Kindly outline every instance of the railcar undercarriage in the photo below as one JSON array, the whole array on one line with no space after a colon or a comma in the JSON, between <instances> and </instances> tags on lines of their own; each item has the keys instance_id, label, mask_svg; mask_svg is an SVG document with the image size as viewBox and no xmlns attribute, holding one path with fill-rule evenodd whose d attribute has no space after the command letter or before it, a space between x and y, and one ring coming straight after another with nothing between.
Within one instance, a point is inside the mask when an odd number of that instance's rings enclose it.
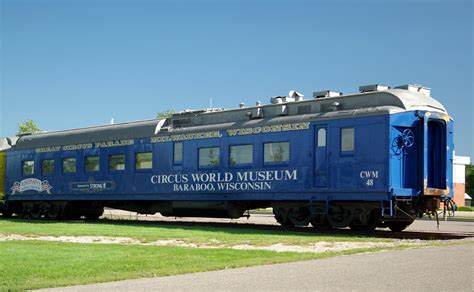
<instances>
[{"instance_id":1,"label":"railcar undercarriage","mask_svg":"<svg viewBox=\"0 0 474 292\"><path fill-rule=\"evenodd\" d=\"M347 201L313 202L310 204L302 204L301 202L287 203L285 202L272 204L273 212L278 223L285 227L304 226L311 224L314 228L323 230L334 228L342 228L349 227L354 230L359 231L369 231L373 230L377 227L387 227L391 230L397 232L402 231L412 224L416 218L421 218L426 214L431 217L436 218L439 227L438 213L441 203L443 204L443 216L453 216L456 207L452 200L448 197L423 197L415 199L411 198L407 199L398 199L391 202L351 202Z\"/></svg>"},{"instance_id":2,"label":"railcar undercarriage","mask_svg":"<svg viewBox=\"0 0 474 292\"><path fill-rule=\"evenodd\" d=\"M96 201L18 201L9 202L7 206L4 206L3 215L5 217L10 217L14 214L29 219L38 219L43 218L53 220L77 220L83 218L87 220L96 220L103 215L104 209L104 205Z\"/></svg>"},{"instance_id":3,"label":"railcar undercarriage","mask_svg":"<svg viewBox=\"0 0 474 292\"><path fill-rule=\"evenodd\" d=\"M316 202L288 201L275 202L265 201L169 201L29 201L9 202L9 206L4 206L3 217L10 217L13 213L26 218L35 219L45 218L53 220L75 220L83 218L87 220L95 220L103 215L104 207L108 207L135 212L142 214L154 214L159 213L164 216L186 217L230 218L234 219L250 215L247 211L261 208L272 208L276 221L285 228L310 225L319 230L348 227L357 231L371 231L378 227L387 227L393 231L399 232L407 228L416 218L420 218L427 214L437 219L440 203L444 205L444 215L452 215L456 207L450 198L430 197L414 198L400 198L391 202L337 201L320 201Z\"/></svg>"}]
</instances>

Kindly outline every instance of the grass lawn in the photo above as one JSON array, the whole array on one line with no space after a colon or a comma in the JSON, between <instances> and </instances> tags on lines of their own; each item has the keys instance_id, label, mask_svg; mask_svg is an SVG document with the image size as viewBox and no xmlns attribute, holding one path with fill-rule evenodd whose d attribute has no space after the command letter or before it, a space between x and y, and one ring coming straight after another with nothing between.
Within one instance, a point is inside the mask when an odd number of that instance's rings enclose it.
<instances>
[{"instance_id":1,"label":"grass lawn","mask_svg":"<svg viewBox=\"0 0 474 292\"><path fill-rule=\"evenodd\" d=\"M241 244L262 245L269 245L278 243L290 245L306 245L320 241L326 241L333 242L337 241L366 242L389 242L394 240L387 239L356 236L294 232L290 231L271 231L225 227L169 225L156 223L112 222L105 221L92 223L84 222L62 222L41 220L35 221L22 220L16 219L0 219L0 234L40 235L45 236L95 236L128 237L145 242L150 242L160 240L174 239L183 241L187 243L192 243L225 246L232 246Z\"/></svg>"},{"instance_id":2,"label":"grass lawn","mask_svg":"<svg viewBox=\"0 0 474 292\"><path fill-rule=\"evenodd\" d=\"M303 246L320 241L337 242L385 242L396 241L391 239L283 231L267 231L227 227L171 225L154 222L150 223L125 222L59 222L42 220L28 221L15 218L13 219L0 219L0 234L15 234L27 236L94 236L127 237L146 242L175 239L188 243L205 244L215 248L196 248L131 244L95 244L52 242L35 240L19 241L0 241L0 290L20 290L103 282L145 277L152 277L257 265L314 259L339 255L386 249L401 249L409 246L404 244L384 247L356 248L348 250L316 253L278 252L262 250L238 250L227 248L221 248L242 244L266 246L278 243L282 244Z\"/></svg>"},{"instance_id":3,"label":"grass lawn","mask_svg":"<svg viewBox=\"0 0 474 292\"><path fill-rule=\"evenodd\" d=\"M65 286L90 283L104 282L135 278L161 276L248 266L314 259L342 254L350 254L363 251L378 250L377 248L353 250L341 252L313 253L279 253L268 251L256 251L221 249L205 249L112 244L108 245L96 244L84 244L32 241L9 241L0 243L0 290L18 290Z\"/></svg>"},{"instance_id":4,"label":"grass lawn","mask_svg":"<svg viewBox=\"0 0 474 292\"><path fill-rule=\"evenodd\" d=\"M470 212L474 212L474 207L466 206L459 206L461 207L457 207L457 211Z\"/></svg>"}]
</instances>

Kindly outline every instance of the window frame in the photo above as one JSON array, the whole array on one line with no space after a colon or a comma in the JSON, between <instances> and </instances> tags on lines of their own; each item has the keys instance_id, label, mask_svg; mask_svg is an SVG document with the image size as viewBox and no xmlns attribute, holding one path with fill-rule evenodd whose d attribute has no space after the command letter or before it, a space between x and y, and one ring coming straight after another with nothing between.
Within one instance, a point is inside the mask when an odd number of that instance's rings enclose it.
<instances>
[{"instance_id":1,"label":"window frame","mask_svg":"<svg viewBox=\"0 0 474 292\"><path fill-rule=\"evenodd\" d=\"M75 175L77 172L77 158L75 157L62 157L61 164L61 171L62 175ZM69 172L65 172L64 169L64 161L68 159L74 159L74 171Z\"/></svg>"},{"instance_id":2,"label":"window frame","mask_svg":"<svg viewBox=\"0 0 474 292\"><path fill-rule=\"evenodd\" d=\"M254 156L255 145L250 143L246 143L244 144L233 144L229 145L228 152L228 157L229 167L232 168L242 168L246 167L253 166L253 165L255 161ZM232 164L231 161L232 147L238 147L240 146L251 146L251 160L253 160L249 163L240 163Z\"/></svg>"},{"instance_id":3,"label":"window frame","mask_svg":"<svg viewBox=\"0 0 474 292\"><path fill-rule=\"evenodd\" d=\"M265 166L284 165L289 165L291 160L291 144L289 140L286 140L282 141L273 141L263 142L263 150L262 148L263 153L262 157L263 165ZM265 145L268 144L275 144L277 143L287 143L288 145L288 160L286 161L266 162L265 161Z\"/></svg>"},{"instance_id":4,"label":"window frame","mask_svg":"<svg viewBox=\"0 0 474 292\"><path fill-rule=\"evenodd\" d=\"M100 164L100 155L86 155L88 156L84 156L83 163L84 161L84 173L88 174L93 173L99 173L101 169ZM88 171L87 168L87 162L86 162L88 158L93 158L96 157L98 158L98 166L99 166L98 170Z\"/></svg>"},{"instance_id":5,"label":"window frame","mask_svg":"<svg viewBox=\"0 0 474 292\"><path fill-rule=\"evenodd\" d=\"M173 158L172 156L173 165L182 165L184 160L184 143L182 142L173 142ZM176 156L176 147L177 145L181 145L181 159L182 160L178 161L175 160ZM198 163L199 165L199 160Z\"/></svg>"},{"instance_id":6,"label":"window frame","mask_svg":"<svg viewBox=\"0 0 474 292\"><path fill-rule=\"evenodd\" d=\"M116 153L112 154L108 154L107 159L107 164L109 173L118 173L125 172L127 168L127 157L125 153ZM123 169L114 169L116 170L111 169L111 157L114 156L123 156ZM99 159L99 172L100 170L100 157Z\"/></svg>"},{"instance_id":7,"label":"window frame","mask_svg":"<svg viewBox=\"0 0 474 292\"><path fill-rule=\"evenodd\" d=\"M26 160L22 160L22 177L33 177L35 174L35 160L33 159L24 159ZM25 174L25 162L32 162L32 167L33 165L32 172L32 173Z\"/></svg>"},{"instance_id":8,"label":"window frame","mask_svg":"<svg viewBox=\"0 0 474 292\"><path fill-rule=\"evenodd\" d=\"M317 130L317 134L316 148L320 148L327 147L328 137L327 136L327 131L326 127L318 127ZM322 139L320 139L320 132L323 131L324 131L324 145L320 145Z\"/></svg>"},{"instance_id":9,"label":"window frame","mask_svg":"<svg viewBox=\"0 0 474 292\"><path fill-rule=\"evenodd\" d=\"M135 152L134 155L134 170L138 172L147 172L152 171L153 167L154 152L152 151L142 151L138 152ZM149 168L137 168L137 155L142 154L147 154L150 153L151 155L151 167Z\"/></svg>"},{"instance_id":10,"label":"window frame","mask_svg":"<svg viewBox=\"0 0 474 292\"><path fill-rule=\"evenodd\" d=\"M340 141L340 149L339 149L341 156L353 156L356 150L355 135L356 137L356 129L354 126L350 126L348 127L341 127L340 129L340 133L339 137ZM343 134L344 130L352 130L352 149L350 150L343 150Z\"/></svg>"},{"instance_id":11,"label":"window frame","mask_svg":"<svg viewBox=\"0 0 474 292\"><path fill-rule=\"evenodd\" d=\"M198 160L197 158L198 169L216 169L220 167L222 162L221 155L221 151L220 146L207 146L203 147L199 147L198 150ZM217 149L218 151L218 164L214 165L210 164L211 165L202 165L200 164L201 152L202 149Z\"/></svg>"},{"instance_id":12,"label":"window frame","mask_svg":"<svg viewBox=\"0 0 474 292\"><path fill-rule=\"evenodd\" d=\"M55 159L44 159L42 160L41 161L41 175L44 176L54 176L55 168ZM50 173L46 173L45 175L44 170L44 162L46 162L47 161L51 161L52 163L52 171Z\"/></svg>"}]
</instances>

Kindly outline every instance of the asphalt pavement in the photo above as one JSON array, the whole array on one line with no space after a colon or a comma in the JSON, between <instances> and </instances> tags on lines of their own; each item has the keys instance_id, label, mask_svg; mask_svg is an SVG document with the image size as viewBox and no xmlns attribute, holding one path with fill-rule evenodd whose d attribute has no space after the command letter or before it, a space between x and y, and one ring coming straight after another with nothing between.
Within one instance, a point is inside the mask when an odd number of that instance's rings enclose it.
<instances>
[{"instance_id":1,"label":"asphalt pavement","mask_svg":"<svg viewBox=\"0 0 474 292\"><path fill-rule=\"evenodd\" d=\"M194 291L298 291L474 291L473 272L474 244L460 245L367 253L316 260L283 264L252 267L156 278L139 279L44 290L45 291Z\"/></svg>"},{"instance_id":2,"label":"asphalt pavement","mask_svg":"<svg viewBox=\"0 0 474 292\"><path fill-rule=\"evenodd\" d=\"M409 226L405 231L429 232L450 233L474 233L474 221L444 221L440 220L439 230L437 226L436 220L415 220L412 225Z\"/></svg>"}]
</instances>

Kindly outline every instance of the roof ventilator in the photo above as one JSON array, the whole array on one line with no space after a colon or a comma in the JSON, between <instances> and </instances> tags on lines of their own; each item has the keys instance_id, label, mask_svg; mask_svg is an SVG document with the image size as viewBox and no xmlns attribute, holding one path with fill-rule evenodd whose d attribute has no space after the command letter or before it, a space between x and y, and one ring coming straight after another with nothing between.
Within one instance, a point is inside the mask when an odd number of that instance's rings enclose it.
<instances>
[{"instance_id":1,"label":"roof ventilator","mask_svg":"<svg viewBox=\"0 0 474 292\"><path fill-rule=\"evenodd\" d=\"M334 91L327 90L323 91L313 92L313 97L316 99L320 98L335 97L341 96L344 94L341 92Z\"/></svg>"},{"instance_id":2,"label":"roof ventilator","mask_svg":"<svg viewBox=\"0 0 474 292\"><path fill-rule=\"evenodd\" d=\"M296 91L292 90L288 93L288 96L275 96L270 98L270 103L273 104L277 104L289 102L296 102L304 100L304 95Z\"/></svg>"},{"instance_id":3,"label":"roof ventilator","mask_svg":"<svg viewBox=\"0 0 474 292\"><path fill-rule=\"evenodd\" d=\"M388 86L376 84L371 85L359 86L359 92L362 93L378 91L382 91L390 89L390 87Z\"/></svg>"},{"instance_id":4,"label":"roof ventilator","mask_svg":"<svg viewBox=\"0 0 474 292\"><path fill-rule=\"evenodd\" d=\"M247 116L251 119L256 119L263 118L263 112L262 105L260 101L257 101L256 104L256 106L252 108L250 108L250 111L246 112L245 115Z\"/></svg>"}]
</instances>

